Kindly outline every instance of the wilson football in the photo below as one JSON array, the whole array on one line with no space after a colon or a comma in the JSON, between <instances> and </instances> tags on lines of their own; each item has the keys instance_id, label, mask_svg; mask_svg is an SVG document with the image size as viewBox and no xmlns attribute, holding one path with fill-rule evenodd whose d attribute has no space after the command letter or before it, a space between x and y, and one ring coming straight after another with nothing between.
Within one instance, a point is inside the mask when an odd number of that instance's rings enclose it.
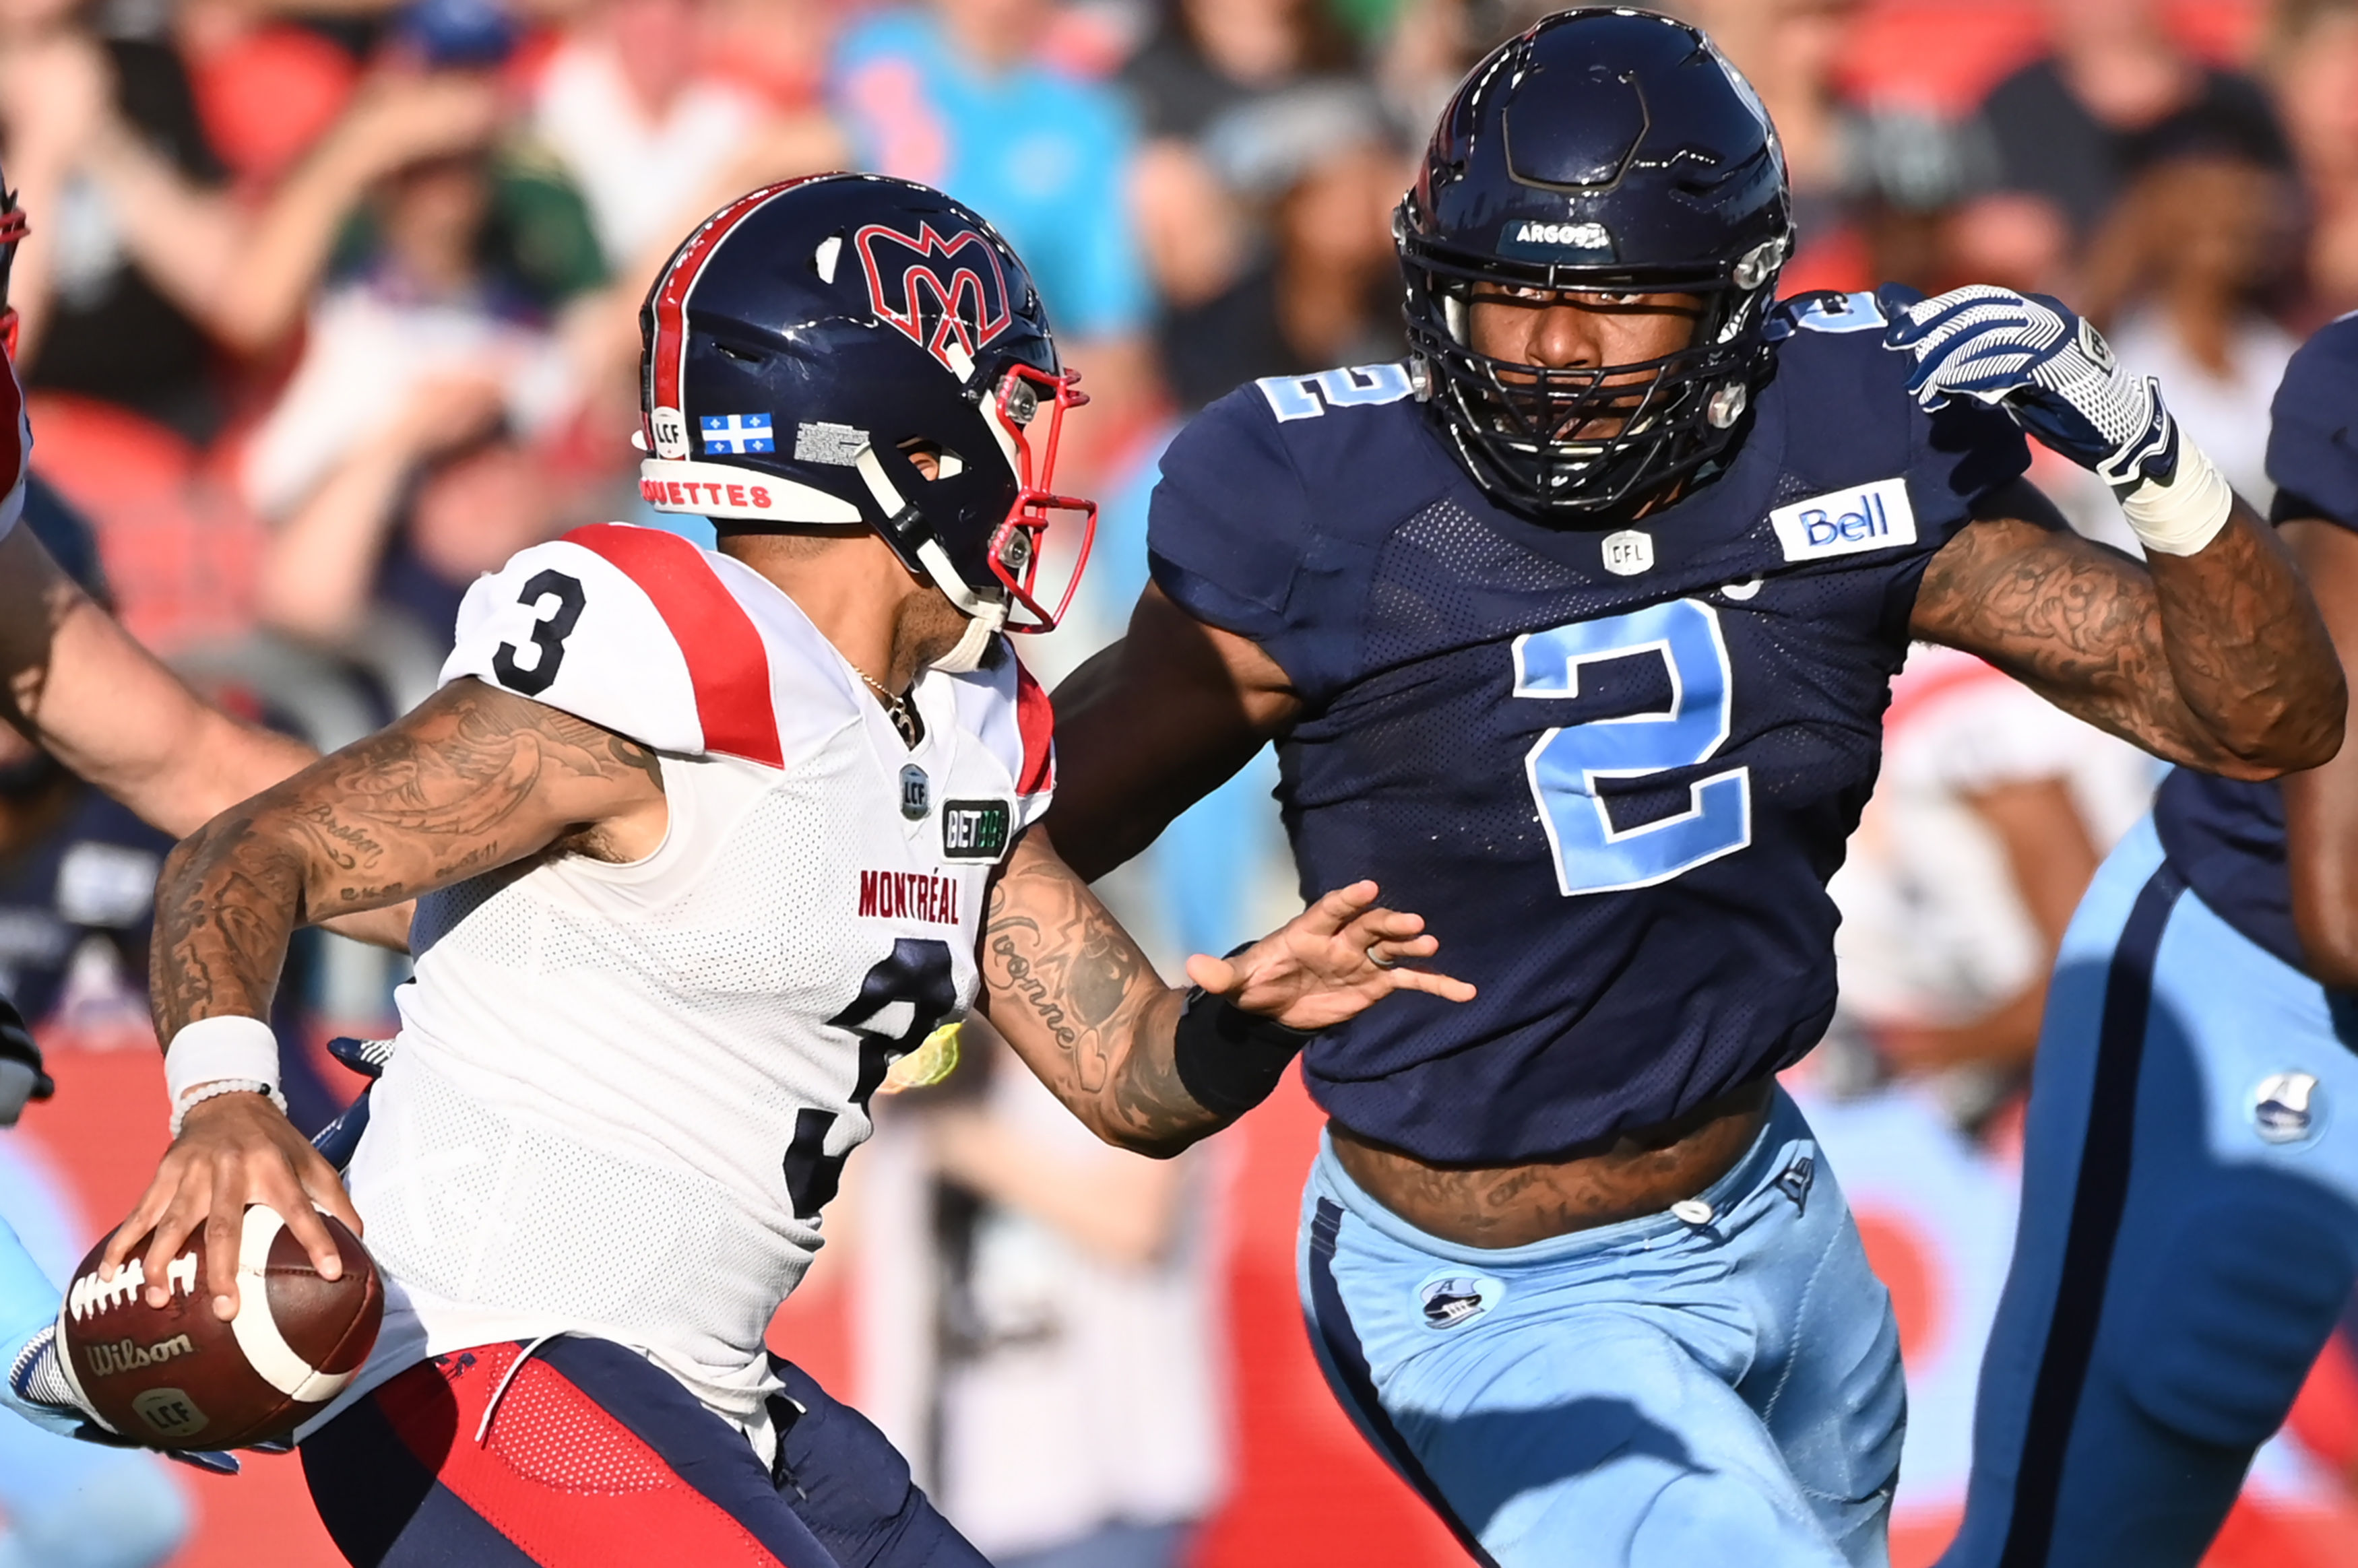
<instances>
[{"instance_id":1,"label":"wilson football","mask_svg":"<svg viewBox=\"0 0 2358 1568\"><path fill-rule=\"evenodd\" d=\"M86 1406L113 1432L144 1445L165 1449L227 1449L282 1438L341 1393L365 1359L381 1326L384 1296L376 1269L359 1241L338 1219L321 1215L344 1260L341 1279L329 1282L315 1271L304 1249L276 1211L254 1205L245 1211L238 1260L239 1312L229 1323L214 1315L200 1231L166 1268L169 1303L160 1309L147 1305L141 1257L149 1239L143 1237L129 1263L108 1282L97 1274L103 1238L78 1269L59 1312L59 1336L64 1367Z\"/></svg>"}]
</instances>

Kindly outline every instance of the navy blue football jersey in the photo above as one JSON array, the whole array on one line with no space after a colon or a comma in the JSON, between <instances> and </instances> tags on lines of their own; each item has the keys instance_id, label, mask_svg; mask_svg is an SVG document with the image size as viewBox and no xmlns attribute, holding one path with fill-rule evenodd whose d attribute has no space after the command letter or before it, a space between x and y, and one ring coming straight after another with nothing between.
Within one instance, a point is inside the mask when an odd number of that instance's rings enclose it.
<instances>
[{"instance_id":1,"label":"navy blue football jersey","mask_svg":"<svg viewBox=\"0 0 2358 1568\"><path fill-rule=\"evenodd\" d=\"M2296 968L2306 964L2292 918L2282 795L2277 784L2229 780L2179 768L2165 780L2157 797L2154 819L2166 853L2205 903L2249 939ZM2266 469L2278 492L2273 511L2277 519L2315 516L2358 531L2358 313L2321 328L2293 357L2273 403Z\"/></svg>"},{"instance_id":2,"label":"navy blue football jersey","mask_svg":"<svg viewBox=\"0 0 2358 1568\"><path fill-rule=\"evenodd\" d=\"M2024 471L2028 450L2008 416L1976 405L1924 414L1903 389L1910 362L1881 346L1882 315L1866 295L1812 297L1780 309L1776 369L1722 471L1673 504L1623 527L1552 527L1494 505L1459 466L1401 365L1266 380L1215 403L1173 442L1151 507L1149 564L1162 590L1201 621L1252 639L1282 665L1308 705L1280 747L1282 803L1306 896L1372 876L1390 906L1422 913L1444 946L1440 966L1480 988L1470 1004L1403 994L1314 1041L1303 1060L1314 1097L1347 1127L1432 1161L1497 1163L1542 1157L1618 1130L1659 1122L1799 1059L1821 1036L1834 1005L1833 907L1824 890L1877 773L1887 681L1902 661L1921 570L1982 494Z\"/></svg>"}]
</instances>

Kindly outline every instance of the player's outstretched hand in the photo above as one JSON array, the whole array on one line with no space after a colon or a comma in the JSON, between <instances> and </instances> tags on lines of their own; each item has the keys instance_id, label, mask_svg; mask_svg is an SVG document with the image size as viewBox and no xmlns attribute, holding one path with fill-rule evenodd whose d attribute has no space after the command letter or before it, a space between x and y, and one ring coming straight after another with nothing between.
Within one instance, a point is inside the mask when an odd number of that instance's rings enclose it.
<instances>
[{"instance_id":1,"label":"player's outstretched hand","mask_svg":"<svg viewBox=\"0 0 2358 1568\"><path fill-rule=\"evenodd\" d=\"M260 1094L232 1093L193 1105L149 1187L131 1215L111 1238L100 1262L101 1278L110 1280L128 1260L132 1249L152 1226L155 1235L142 1260L146 1298L153 1308L168 1305L167 1266L200 1226L214 1313L224 1322L235 1316L238 1303L237 1271L245 1207L258 1203L276 1212L306 1249L319 1276L330 1281L341 1277L341 1255L313 1206L335 1215L358 1237L363 1226L334 1169L273 1104Z\"/></svg>"},{"instance_id":2,"label":"player's outstretched hand","mask_svg":"<svg viewBox=\"0 0 2358 1568\"><path fill-rule=\"evenodd\" d=\"M1344 1022L1394 991L1419 990L1461 1003L1475 997L1476 988L1452 977L1408 967L1406 961L1428 958L1438 950L1438 940L1425 931L1422 915L1377 907L1378 885L1363 881L1325 895L1281 929L1225 960L1197 954L1185 966L1190 981L1239 1007L1299 1031L1313 1032Z\"/></svg>"}]
</instances>

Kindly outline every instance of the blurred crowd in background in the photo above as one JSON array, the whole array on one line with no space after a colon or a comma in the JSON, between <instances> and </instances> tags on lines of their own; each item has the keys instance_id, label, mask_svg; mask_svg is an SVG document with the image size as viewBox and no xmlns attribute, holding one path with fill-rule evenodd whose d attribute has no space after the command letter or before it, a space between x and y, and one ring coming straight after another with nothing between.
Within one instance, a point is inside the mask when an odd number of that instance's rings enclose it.
<instances>
[{"instance_id":1,"label":"blurred crowd in background","mask_svg":"<svg viewBox=\"0 0 2358 1568\"><path fill-rule=\"evenodd\" d=\"M335 748L430 691L465 585L521 546L607 517L692 530L635 500L637 308L649 278L698 218L747 187L820 168L871 168L938 184L994 220L1030 265L1089 392L1058 487L1105 501L1099 548L1074 622L1023 651L1050 681L1118 633L1144 578L1144 510L1160 449L1187 414L1241 384L1401 352L1390 219L1433 116L1469 62L1541 12L1526 0L0 0L0 159L32 220L14 272L43 538L146 639L222 701ZM2358 0L1696 0L1660 6L1704 26L1757 85L1785 141L1801 239L1784 291L1992 282L2061 295L2104 326L2125 362L2163 377L2173 408L2241 492L2265 508L2267 401L2305 331L2358 304ZM853 1318L850 1390L903 1444L954 1518L998 1561L1037 1568L1152 1568L1209 1551L1196 1529L1245 1487L1258 1391L1225 1346L1237 1157L1217 1146L1162 1167L1098 1148L975 1030L951 1084L896 1102L830 1226ZM1805 1089L1901 1313L1916 1411L1900 1502L1898 1561L1929 1562L1961 1499L1973 1375L2014 1223L2010 1147L2053 946L2087 876L2151 791L2143 760L2047 709L1975 661L1924 652L1899 678L1886 779L1844 874L1845 1010ZM164 842L0 732L0 977L59 1057L153 1048L144 1002L148 893ZM1232 946L1295 898L1263 757L1109 889L1163 961ZM2358 1365L2339 1344L2223 1547L2289 1568L2312 1559L2284 1519L2354 1522L2342 1478L2358 1472ZM317 1048L330 1034L386 1033L394 960L318 935L299 949L280 1011L297 1119L323 1122L355 1087ZM0 1212L76 1253L93 1229L36 1116L0 1152ZM2086 532L2134 546L2099 484L2043 458L2034 473ZM1288 1315L1290 1297L1264 1293L1235 1311Z\"/></svg>"}]
</instances>

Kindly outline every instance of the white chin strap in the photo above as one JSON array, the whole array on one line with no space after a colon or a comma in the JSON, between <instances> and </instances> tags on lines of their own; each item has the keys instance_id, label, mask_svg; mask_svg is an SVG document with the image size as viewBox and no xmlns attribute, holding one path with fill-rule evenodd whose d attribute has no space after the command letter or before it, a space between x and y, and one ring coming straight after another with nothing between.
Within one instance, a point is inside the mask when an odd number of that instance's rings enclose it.
<instances>
[{"instance_id":1,"label":"white chin strap","mask_svg":"<svg viewBox=\"0 0 2358 1568\"><path fill-rule=\"evenodd\" d=\"M933 667L950 674L967 673L979 668L990 649L992 639L1005 624L1009 608L1003 597L989 597L973 589L957 571L937 539L927 538L917 549L918 560L932 581L968 620L958 643L933 663ZM900 492L869 448L863 448L855 465L878 505L887 516L899 516L912 505Z\"/></svg>"},{"instance_id":2,"label":"white chin strap","mask_svg":"<svg viewBox=\"0 0 2358 1568\"><path fill-rule=\"evenodd\" d=\"M932 668L952 675L969 673L980 667L992 650L1003 615L1002 611L998 617L969 617L959 640L948 652L933 661Z\"/></svg>"}]
</instances>

